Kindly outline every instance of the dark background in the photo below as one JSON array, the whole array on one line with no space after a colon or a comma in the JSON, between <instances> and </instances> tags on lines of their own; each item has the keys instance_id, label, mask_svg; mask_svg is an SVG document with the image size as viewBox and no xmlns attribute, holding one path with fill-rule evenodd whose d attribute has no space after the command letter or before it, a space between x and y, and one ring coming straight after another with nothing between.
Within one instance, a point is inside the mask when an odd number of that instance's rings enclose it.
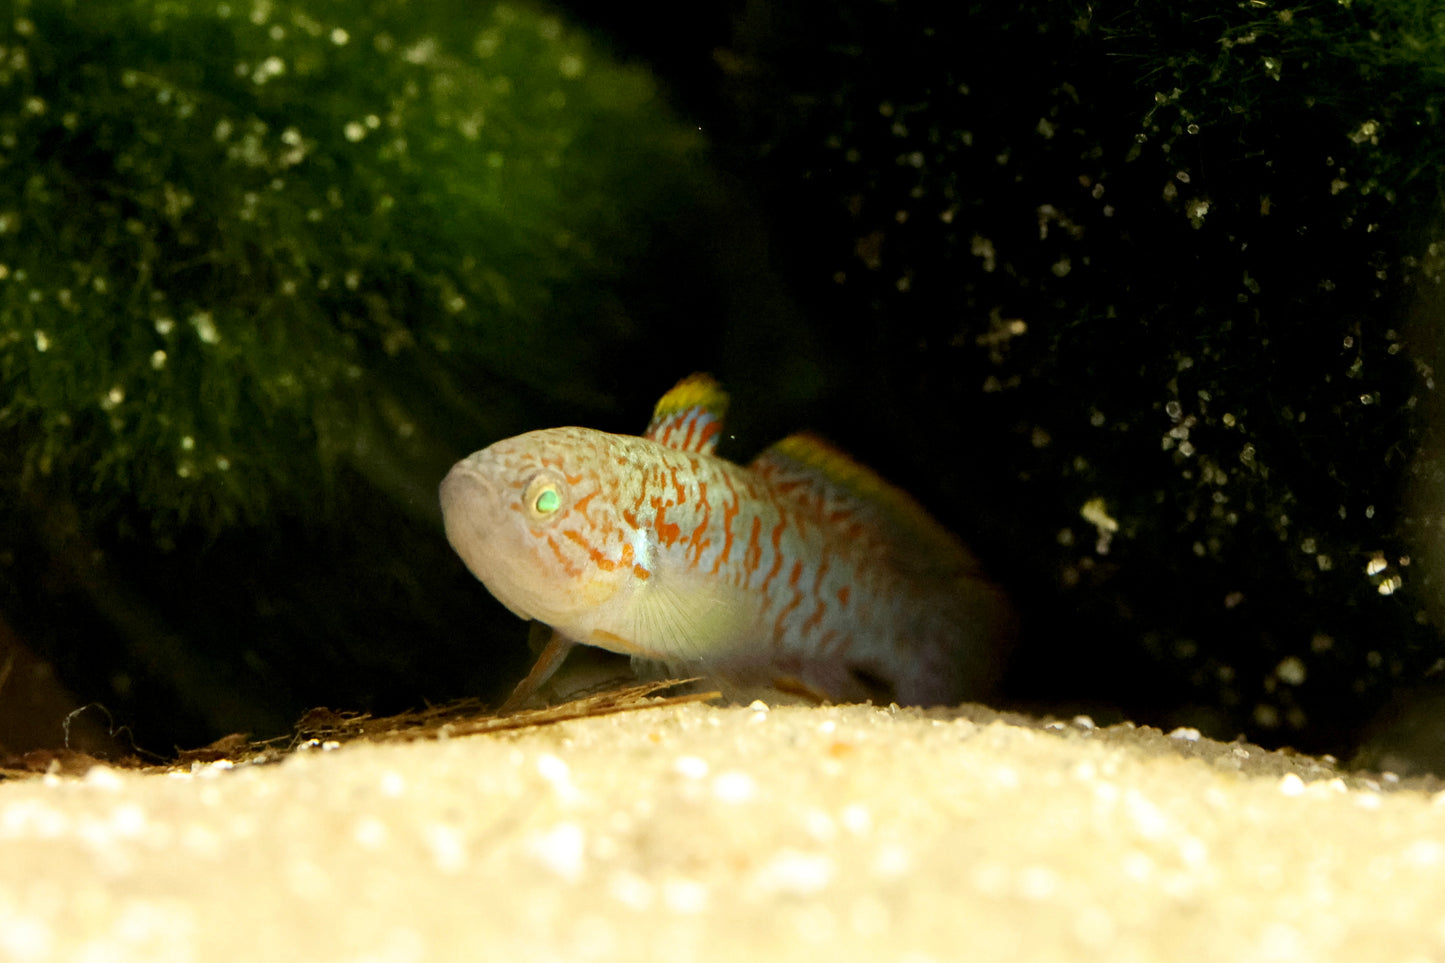
<instances>
[{"instance_id":1,"label":"dark background","mask_svg":"<svg viewBox=\"0 0 1445 963\"><path fill-rule=\"evenodd\" d=\"M412 75L461 77L460 94L421 95L414 109L441 115L469 98L466 69L411 63L358 38L456 36L459 59L496 10L463 3L429 6L426 23L393 4L357 2L306 5L314 20L352 24L348 58L308 90L298 69L264 87L226 71L258 39L241 19L157 18L145 2L93 23L67 3L22 4L32 61L6 83L48 85L42 121L17 108L4 209L28 212L0 248L54 236L55 261L120 249L125 237L65 235L58 225L119 196L147 226L172 216L136 184L190 184L197 203L172 226L146 233L163 265L212 251L184 282L229 304L295 267L311 280L365 258L359 288L308 286L268 330L270 301L241 315L258 325L253 360L288 331L316 331L287 350L336 375L301 407L247 401L209 435L255 446L250 461L188 485L146 479L146 443L69 416L22 355L43 319L11 282L4 375L15 394L0 420L9 445L0 606L16 657L0 702L61 682L0 745L16 753L56 738L60 707L99 701L81 720L162 754L238 730L273 736L313 705L383 712L475 694L495 700L526 669L525 629L470 578L442 539L432 489L450 462L507 434L569 422L636 433L659 394L690 370L713 370L735 396L725 453L741 459L799 426L817 429L914 494L969 542L1017 601L1025 631L999 703L1157 725L1347 755L1390 701L1429 687L1440 653L1431 560L1439 472L1430 453L1439 307L1441 27L1395 4L1066 4L926 6L884 2L707 4L682 17L665 5L576 3L565 10L597 58L647 66L659 86L633 103L598 99L538 191L497 208L474 198L487 143L422 150L417 120L408 161L349 162L345 143L317 144L276 192L271 233L250 234L183 145L161 154L167 120L108 123L133 88L108 82L134 60L198 100L309 131L317 113L359 118ZM332 183L396 207L311 234L299 214ZM550 119L518 108L501 136L506 149L547 153ZM542 257L537 214L595 241L593 252ZM424 308L447 283L469 293L459 322ZM30 170L71 186L41 203L24 186ZM78 51L96 85L58 81L81 74L43 51ZM1081 511L1098 500L1119 527L1106 541ZM241 358L217 369L244 385L266 378ZM117 341L97 351L146 358L152 345ZM291 44L300 5L275 6ZM509 233L475 227L473 201ZM215 64L194 54L197 32L210 36ZM66 97L85 106L67 127Z\"/></svg>"}]
</instances>

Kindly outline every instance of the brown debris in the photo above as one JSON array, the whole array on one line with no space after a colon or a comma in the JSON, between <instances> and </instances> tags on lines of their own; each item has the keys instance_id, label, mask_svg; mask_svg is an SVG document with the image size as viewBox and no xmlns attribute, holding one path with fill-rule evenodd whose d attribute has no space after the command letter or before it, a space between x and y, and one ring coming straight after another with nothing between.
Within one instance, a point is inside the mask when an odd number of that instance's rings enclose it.
<instances>
[{"instance_id":1,"label":"brown debris","mask_svg":"<svg viewBox=\"0 0 1445 963\"><path fill-rule=\"evenodd\" d=\"M658 693L697 680L666 680L642 683L592 694L551 707L518 711L504 715L489 713L479 701L469 700L378 718L362 713L340 713L318 708L307 713L299 723L293 749L306 742L346 742L364 738L370 741L411 741L421 739L448 738L530 728L578 719L686 703L710 701L720 697L719 692L690 692L672 696L654 697Z\"/></svg>"},{"instance_id":2,"label":"brown debris","mask_svg":"<svg viewBox=\"0 0 1445 963\"><path fill-rule=\"evenodd\" d=\"M387 742L450 738L526 729L579 719L694 702L707 702L721 697L716 691L687 692L669 696L656 695L698 680L664 680L599 691L552 707L520 711L504 715L491 712L479 700L466 700L383 717L318 707L303 714L293 735L253 742L246 733L231 733L202 748L178 751L176 761L157 765L133 755L111 758L101 758L73 750L37 750L20 756L0 757L0 781L45 775L82 776L94 765L150 772L185 771L194 766L227 762L237 765L254 765L278 762L294 752L324 744L342 744L354 741Z\"/></svg>"}]
</instances>

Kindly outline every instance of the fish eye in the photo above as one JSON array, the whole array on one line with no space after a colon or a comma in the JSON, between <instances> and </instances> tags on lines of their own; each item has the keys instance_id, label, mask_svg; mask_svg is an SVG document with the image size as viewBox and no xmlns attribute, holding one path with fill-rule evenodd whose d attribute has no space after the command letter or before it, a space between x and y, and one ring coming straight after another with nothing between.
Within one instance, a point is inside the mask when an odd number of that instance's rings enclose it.
<instances>
[{"instance_id":1,"label":"fish eye","mask_svg":"<svg viewBox=\"0 0 1445 963\"><path fill-rule=\"evenodd\" d=\"M542 471L528 483L521 499L528 514L535 520L544 521L557 516L563 504L563 483L550 471Z\"/></svg>"}]
</instances>

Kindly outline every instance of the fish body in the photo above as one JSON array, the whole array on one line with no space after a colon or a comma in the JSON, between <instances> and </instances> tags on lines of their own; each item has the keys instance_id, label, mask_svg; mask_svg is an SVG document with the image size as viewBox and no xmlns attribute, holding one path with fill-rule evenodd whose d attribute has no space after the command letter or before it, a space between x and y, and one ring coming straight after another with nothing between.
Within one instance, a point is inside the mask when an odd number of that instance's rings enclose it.
<instances>
[{"instance_id":1,"label":"fish body","mask_svg":"<svg viewBox=\"0 0 1445 963\"><path fill-rule=\"evenodd\" d=\"M471 570L514 614L548 624L561 639L621 652L678 676L706 676L737 696L770 690L835 701L881 700L915 704L952 703L985 693L997 670L1013 623L1012 608L969 553L906 495L812 435L790 435L744 467L712 454L727 398L710 378L693 375L660 401L647 437L622 436L574 426L536 431L495 443L456 464L440 486L447 538Z\"/></svg>"}]
</instances>

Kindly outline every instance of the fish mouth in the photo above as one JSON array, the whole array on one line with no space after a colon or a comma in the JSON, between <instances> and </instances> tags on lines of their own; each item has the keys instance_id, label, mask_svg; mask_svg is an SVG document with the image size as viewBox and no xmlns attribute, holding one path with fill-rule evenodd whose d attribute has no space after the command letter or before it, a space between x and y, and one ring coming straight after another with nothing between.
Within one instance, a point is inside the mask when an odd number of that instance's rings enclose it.
<instances>
[{"instance_id":1,"label":"fish mouth","mask_svg":"<svg viewBox=\"0 0 1445 963\"><path fill-rule=\"evenodd\" d=\"M504 535L506 528L505 508L503 492L486 471L476 465L473 457L456 463L440 483L439 494L446 537L469 571L509 610L522 619L533 617L517 589L515 573L510 570L515 560Z\"/></svg>"},{"instance_id":2,"label":"fish mouth","mask_svg":"<svg viewBox=\"0 0 1445 963\"><path fill-rule=\"evenodd\" d=\"M498 507L498 492L487 477L476 468L468 458L455 464L440 483L439 496L446 535L453 548L475 574L482 577L478 563L484 557Z\"/></svg>"}]
</instances>

